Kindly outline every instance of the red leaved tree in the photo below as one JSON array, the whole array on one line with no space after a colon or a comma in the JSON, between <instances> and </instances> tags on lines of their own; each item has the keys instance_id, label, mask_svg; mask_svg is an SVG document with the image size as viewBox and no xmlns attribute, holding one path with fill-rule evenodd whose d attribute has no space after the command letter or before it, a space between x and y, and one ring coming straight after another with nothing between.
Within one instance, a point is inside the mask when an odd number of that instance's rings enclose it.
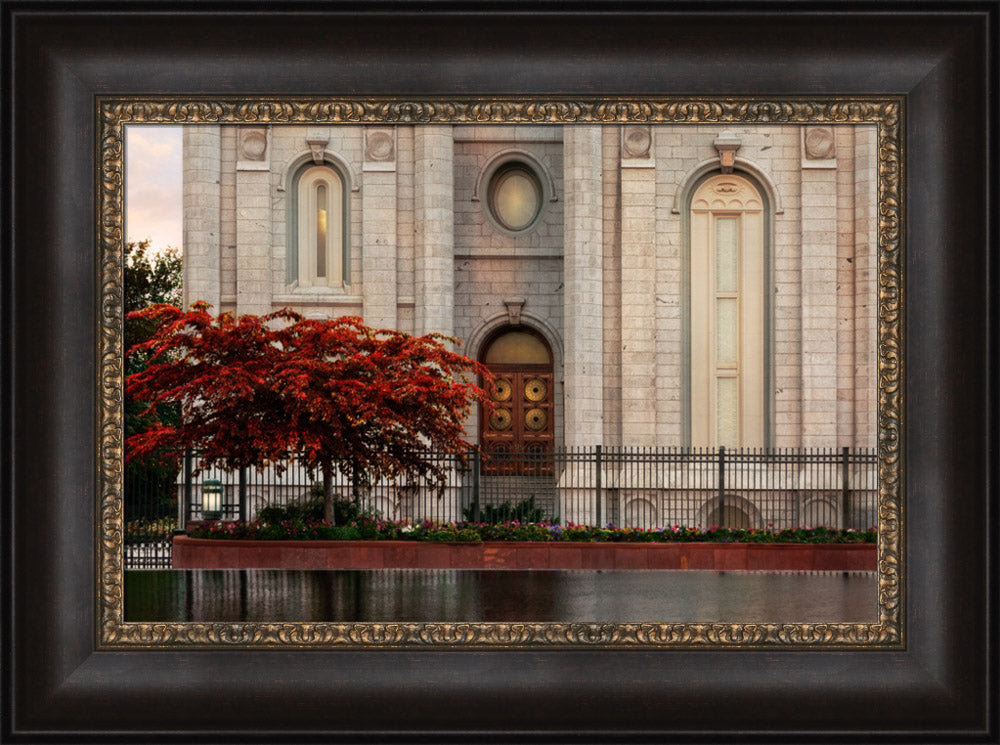
<instances>
[{"instance_id":1,"label":"red leaved tree","mask_svg":"<svg viewBox=\"0 0 1000 745\"><path fill-rule=\"evenodd\" d=\"M150 413L162 406L179 406L182 420L174 426L160 425L126 439L126 460L157 452L180 452L191 447L200 450L199 468L218 466L225 470L272 467L281 474L289 456L296 456L311 473L323 476L326 520L333 522L333 475L338 469L354 482L372 483L380 479L425 478L442 490L449 475L439 460L428 459L429 450L456 454L463 460L469 446L463 438L463 423L477 400L489 405L484 389L474 382L476 376L489 377L482 365L447 349L448 338L435 334L419 337L367 327L356 317L313 321L287 309L260 316L209 313L207 303L196 303L189 312L168 304L154 305L128 315L157 321L157 329L149 340L132 348L128 354L149 354L147 368L125 378L126 393L148 403Z\"/></svg>"}]
</instances>

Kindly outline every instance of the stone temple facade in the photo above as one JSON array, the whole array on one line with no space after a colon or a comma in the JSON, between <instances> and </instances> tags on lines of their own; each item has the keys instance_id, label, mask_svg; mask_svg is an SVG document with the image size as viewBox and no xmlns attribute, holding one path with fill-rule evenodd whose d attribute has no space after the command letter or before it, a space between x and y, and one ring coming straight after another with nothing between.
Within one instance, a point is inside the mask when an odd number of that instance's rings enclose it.
<instances>
[{"instance_id":1,"label":"stone temple facade","mask_svg":"<svg viewBox=\"0 0 1000 745\"><path fill-rule=\"evenodd\" d=\"M464 354L484 361L497 375L497 413L468 422L469 438L499 449L609 446L874 447L876 443L876 369L877 154L875 126L737 125L491 125L186 126L184 130L184 301L206 300L218 309L259 314L287 306L316 319L358 314L368 324L418 334L437 332L458 337Z\"/></svg>"}]
</instances>

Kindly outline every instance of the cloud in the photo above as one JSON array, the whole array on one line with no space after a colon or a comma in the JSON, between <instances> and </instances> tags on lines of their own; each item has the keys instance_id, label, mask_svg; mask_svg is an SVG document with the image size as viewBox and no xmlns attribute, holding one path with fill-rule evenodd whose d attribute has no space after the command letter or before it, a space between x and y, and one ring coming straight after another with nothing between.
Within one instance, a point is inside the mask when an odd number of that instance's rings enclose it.
<instances>
[{"instance_id":1,"label":"cloud","mask_svg":"<svg viewBox=\"0 0 1000 745\"><path fill-rule=\"evenodd\" d=\"M168 246L182 248L183 237L182 222L183 209L182 190L182 150L180 126L151 125L130 125L126 127L125 150L125 227L127 240L134 241L150 238L153 249L162 249Z\"/></svg>"}]
</instances>

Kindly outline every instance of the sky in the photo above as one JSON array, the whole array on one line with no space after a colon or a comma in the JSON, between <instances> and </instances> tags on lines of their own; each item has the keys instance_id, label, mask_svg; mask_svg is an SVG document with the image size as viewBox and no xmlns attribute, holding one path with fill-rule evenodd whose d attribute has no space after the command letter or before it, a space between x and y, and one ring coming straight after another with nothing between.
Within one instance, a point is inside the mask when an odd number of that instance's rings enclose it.
<instances>
[{"instance_id":1,"label":"sky","mask_svg":"<svg viewBox=\"0 0 1000 745\"><path fill-rule=\"evenodd\" d=\"M182 164L181 127L164 125L130 125L126 127L125 146L125 228L127 241L138 241L150 238L152 250L162 250L168 247L183 248L182 215Z\"/></svg>"}]
</instances>

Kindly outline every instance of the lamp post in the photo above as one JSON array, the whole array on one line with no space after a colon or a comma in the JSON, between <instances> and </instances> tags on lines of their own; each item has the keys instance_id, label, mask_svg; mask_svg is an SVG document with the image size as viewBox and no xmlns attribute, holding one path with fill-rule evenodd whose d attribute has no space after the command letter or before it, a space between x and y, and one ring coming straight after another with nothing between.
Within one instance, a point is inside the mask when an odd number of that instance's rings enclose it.
<instances>
[{"instance_id":1,"label":"lamp post","mask_svg":"<svg viewBox=\"0 0 1000 745\"><path fill-rule=\"evenodd\" d=\"M221 518L222 508L222 481L215 479L208 479L203 482L202 487L202 518L205 520L217 520Z\"/></svg>"}]
</instances>

